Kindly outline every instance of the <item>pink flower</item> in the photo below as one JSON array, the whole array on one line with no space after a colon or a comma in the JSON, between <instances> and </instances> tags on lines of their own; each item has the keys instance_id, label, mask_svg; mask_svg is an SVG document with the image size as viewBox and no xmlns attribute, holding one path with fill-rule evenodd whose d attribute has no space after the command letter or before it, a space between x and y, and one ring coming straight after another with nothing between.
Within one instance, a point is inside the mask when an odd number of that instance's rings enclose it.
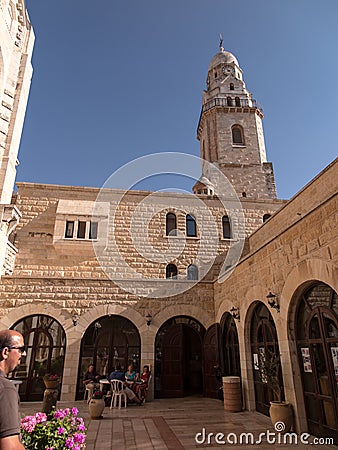
<instances>
[{"instance_id":1,"label":"pink flower","mask_svg":"<svg viewBox=\"0 0 338 450\"><path fill-rule=\"evenodd\" d=\"M66 430L62 427L59 427L57 431L59 435L63 434L65 431Z\"/></svg>"},{"instance_id":2,"label":"pink flower","mask_svg":"<svg viewBox=\"0 0 338 450\"><path fill-rule=\"evenodd\" d=\"M75 416L77 416L79 411L76 407L73 407L71 410L72 414Z\"/></svg>"},{"instance_id":3,"label":"pink flower","mask_svg":"<svg viewBox=\"0 0 338 450\"><path fill-rule=\"evenodd\" d=\"M74 444L74 439L72 438L67 438L65 443L65 447L71 449L73 448Z\"/></svg>"},{"instance_id":4,"label":"pink flower","mask_svg":"<svg viewBox=\"0 0 338 450\"><path fill-rule=\"evenodd\" d=\"M85 434L81 433L76 433L78 434L74 434L74 442L76 443L83 444L85 442L86 436Z\"/></svg>"},{"instance_id":5,"label":"pink flower","mask_svg":"<svg viewBox=\"0 0 338 450\"><path fill-rule=\"evenodd\" d=\"M62 409L55 411L54 416L54 418L59 419L63 419L65 415L64 414L64 413Z\"/></svg>"},{"instance_id":6,"label":"pink flower","mask_svg":"<svg viewBox=\"0 0 338 450\"><path fill-rule=\"evenodd\" d=\"M45 413L39 412L35 414L36 422L38 423L42 423L46 421L47 419L47 415Z\"/></svg>"},{"instance_id":7,"label":"pink flower","mask_svg":"<svg viewBox=\"0 0 338 450\"><path fill-rule=\"evenodd\" d=\"M29 433L32 433L34 430L37 423L35 416L27 416L21 420L21 425L23 429Z\"/></svg>"}]
</instances>

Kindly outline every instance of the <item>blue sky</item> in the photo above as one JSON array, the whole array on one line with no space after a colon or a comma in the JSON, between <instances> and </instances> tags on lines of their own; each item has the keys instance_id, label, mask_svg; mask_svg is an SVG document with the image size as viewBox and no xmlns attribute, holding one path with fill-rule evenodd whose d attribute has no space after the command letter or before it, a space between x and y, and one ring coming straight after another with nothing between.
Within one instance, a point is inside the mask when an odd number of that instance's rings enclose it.
<instances>
[{"instance_id":1,"label":"blue sky","mask_svg":"<svg viewBox=\"0 0 338 450\"><path fill-rule=\"evenodd\" d=\"M336 0L205 0L98 0L94 3L87 0L25 0L36 36L33 58L34 73L19 155L18 181L90 186L101 186L114 171L135 158L154 152L177 151L199 156L199 142L195 138L209 61L218 50L219 32L223 33L223 46L238 58L247 88L264 107L264 128L268 160L273 162L279 198L289 198L293 195L337 156L338 126L338 88L337 28L338 4ZM168 187L177 181L164 180L165 186L158 186L150 180L148 188Z\"/></svg>"}]
</instances>

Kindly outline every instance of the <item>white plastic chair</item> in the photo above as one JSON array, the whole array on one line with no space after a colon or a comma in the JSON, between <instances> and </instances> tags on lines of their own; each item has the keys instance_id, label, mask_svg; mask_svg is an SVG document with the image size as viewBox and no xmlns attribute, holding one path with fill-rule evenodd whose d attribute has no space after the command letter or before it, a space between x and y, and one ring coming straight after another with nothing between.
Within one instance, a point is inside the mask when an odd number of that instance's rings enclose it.
<instances>
[{"instance_id":1,"label":"white plastic chair","mask_svg":"<svg viewBox=\"0 0 338 450\"><path fill-rule=\"evenodd\" d=\"M93 390L93 388L91 387L85 386L85 388L83 400L89 402L92 396Z\"/></svg>"},{"instance_id":2,"label":"white plastic chair","mask_svg":"<svg viewBox=\"0 0 338 450\"><path fill-rule=\"evenodd\" d=\"M121 380L113 379L115 380L111 380L111 395L112 393L111 399L110 410L113 406L115 407L118 405L119 408L121 408L123 399L125 408L127 407L127 395L125 391L124 390L124 385L122 381Z\"/></svg>"}]
</instances>

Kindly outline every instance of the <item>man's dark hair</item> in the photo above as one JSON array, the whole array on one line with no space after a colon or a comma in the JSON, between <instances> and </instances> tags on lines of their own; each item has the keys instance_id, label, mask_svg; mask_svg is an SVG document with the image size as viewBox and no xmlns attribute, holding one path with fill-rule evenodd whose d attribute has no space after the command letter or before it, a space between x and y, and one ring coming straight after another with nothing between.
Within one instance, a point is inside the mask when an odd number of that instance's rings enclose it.
<instances>
[{"instance_id":1,"label":"man's dark hair","mask_svg":"<svg viewBox=\"0 0 338 450\"><path fill-rule=\"evenodd\" d=\"M118 363L115 367L115 371L121 371L121 365L119 364Z\"/></svg>"}]
</instances>

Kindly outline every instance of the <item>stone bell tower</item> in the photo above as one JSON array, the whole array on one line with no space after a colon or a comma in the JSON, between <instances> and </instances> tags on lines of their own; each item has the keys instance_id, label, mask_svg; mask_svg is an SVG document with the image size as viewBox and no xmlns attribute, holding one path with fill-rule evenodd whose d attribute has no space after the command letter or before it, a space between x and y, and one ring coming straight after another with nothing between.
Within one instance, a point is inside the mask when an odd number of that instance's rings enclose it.
<instances>
[{"instance_id":1,"label":"stone bell tower","mask_svg":"<svg viewBox=\"0 0 338 450\"><path fill-rule=\"evenodd\" d=\"M215 164L226 176L232 184L239 197L270 199L276 199L276 191L272 163L267 162L262 123L263 115L262 109L246 88L243 78L243 73L235 56L231 53L224 50L221 40L220 51L212 59L209 65L207 79L207 89L203 91L202 104L202 109L198 126L197 135L200 145L200 154L201 158Z\"/></svg>"}]
</instances>

